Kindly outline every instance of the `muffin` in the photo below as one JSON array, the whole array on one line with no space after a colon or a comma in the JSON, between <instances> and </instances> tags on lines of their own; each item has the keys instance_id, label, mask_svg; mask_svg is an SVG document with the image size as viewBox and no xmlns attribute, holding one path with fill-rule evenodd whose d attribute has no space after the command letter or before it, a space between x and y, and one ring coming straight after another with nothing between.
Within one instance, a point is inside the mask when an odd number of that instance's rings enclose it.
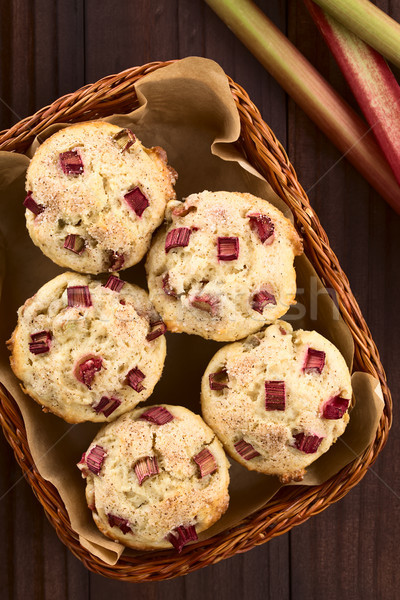
<instances>
[{"instance_id":1,"label":"muffin","mask_svg":"<svg viewBox=\"0 0 400 600\"><path fill-rule=\"evenodd\" d=\"M293 264L294 256L302 252L301 241L292 224L280 211L266 201L246 193L218 192L206 191L189 196L184 203L172 201L167 205L166 218L167 224L156 236L148 255L146 266L151 300L162 317L168 329L174 332L184 332L219 341L231 341L240 339L282 316L294 302L296 291L296 278Z\"/></svg>"},{"instance_id":2,"label":"muffin","mask_svg":"<svg viewBox=\"0 0 400 600\"><path fill-rule=\"evenodd\" d=\"M243 341L227 345L219 350L212 359L206 370L202 380L202 408L204 419L216 433L230 455L248 469L271 475L276 475L285 483L302 480L306 467L327 451L344 431L349 420L348 410L352 394L350 374L344 359L336 347L316 331L293 330L290 325L281 320L260 332L250 336Z\"/></svg>"},{"instance_id":3,"label":"muffin","mask_svg":"<svg viewBox=\"0 0 400 600\"><path fill-rule=\"evenodd\" d=\"M11 366L15 374L22 382L22 389L47 410L72 423L87 421L110 421L149 397L161 375L166 354L165 327L152 306L145 291L112 275L102 282L88 276L67 272L47 283L19 309L17 326L8 343L11 353Z\"/></svg>"},{"instance_id":4,"label":"muffin","mask_svg":"<svg viewBox=\"0 0 400 600\"><path fill-rule=\"evenodd\" d=\"M26 183L27 196L25 200L27 228L34 243L50 258L59 265L81 272L94 274L125 269L139 262L148 250L153 231L162 223L167 201L176 197L173 186L177 177L176 172L168 166L166 152L161 147L145 148L132 131L101 121L93 121L73 125L60 130L45 141L36 151L27 170Z\"/></svg>"},{"instance_id":5,"label":"muffin","mask_svg":"<svg viewBox=\"0 0 400 600\"><path fill-rule=\"evenodd\" d=\"M228 507L229 464L222 447L214 433L199 416L180 406L159 405L135 410L126 414L101 429L78 465L86 479L86 499L97 527L107 536L135 549L148 550L174 547L180 552L186 544L197 539L197 535L218 520Z\"/></svg>"}]
</instances>

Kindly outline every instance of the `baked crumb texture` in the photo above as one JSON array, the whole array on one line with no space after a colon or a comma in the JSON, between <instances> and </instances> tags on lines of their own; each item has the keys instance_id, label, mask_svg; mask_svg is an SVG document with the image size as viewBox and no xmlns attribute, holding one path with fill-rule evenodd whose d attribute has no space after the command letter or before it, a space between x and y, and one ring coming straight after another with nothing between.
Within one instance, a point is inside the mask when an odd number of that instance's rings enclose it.
<instances>
[{"instance_id":1,"label":"baked crumb texture","mask_svg":"<svg viewBox=\"0 0 400 600\"><path fill-rule=\"evenodd\" d=\"M348 408L352 395L350 374L343 357L334 345L315 331L293 331L291 326L282 320L242 341L227 345L217 352L208 366L202 380L202 410L204 419L216 433L230 455L248 469L279 476L283 483L302 480L306 467L327 451L344 431L349 420Z\"/></svg>"},{"instance_id":2,"label":"baked crumb texture","mask_svg":"<svg viewBox=\"0 0 400 600\"><path fill-rule=\"evenodd\" d=\"M18 310L18 323L8 344L11 351L11 366L16 376L21 380L24 391L45 408L69 422L95 421L99 422L113 419L132 408L149 397L161 375L166 353L166 343L159 317L155 312L145 291L114 276L109 283L107 274L101 282L89 276L66 272L47 283Z\"/></svg>"},{"instance_id":3,"label":"baked crumb texture","mask_svg":"<svg viewBox=\"0 0 400 600\"><path fill-rule=\"evenodd\" d=\"M187 542L196 540L198 534L216 522L228 507L229 464L222 447L214 433L199 416L180 406L157 405L158 413L168 417L160 419L160 424L151 420L155 407L137 409L124 415L100 430L78 465L86 479L86 498L97 527L107 536L132 548L146 550L176 547L180 551ZM200 453L207 454L212 464L208 474L203 475L196 460ZM150 420L142 416L150 413Z\"/></svg>"},{"instance_id":4,"label":"baked crumb texture","mask_svg":"<svg viewBox=\"0 0 400 600\"><path fill-rule=\"evenodd\" d=\"M29 233L34 243L50 258L59 265L80 272L95 274L127 268L139 262L148 250L152 233L162 222L167 201L175 198L174 185L178 174L168 165L165 151L158 147L147 149L132 132L102 121L93 121L73 125L60 130L45 141L37 150L27 171L26 190L30 199L27 204L34 210L26 209L26 221Z\"/></svg>"},{"instance_id":5,"label":"baked crumb texture","mask_svg":"<svg viewBox=\"0 0 400 600\"><path fill-rule=\"evenodd\" d=\"M146 266L151 300L162 316L169 330L199 335L205 338L221 341L231 341L240 339L282 316L295 301L296 289L296 278L293 263L294 257L302 252L301 241L292 223L277 209L266 201L246 193L216 192L205 191L189 196L184 202L170 201L167 207L165 227L157 233L147 258Z\"/></svg>"}]
</instances>

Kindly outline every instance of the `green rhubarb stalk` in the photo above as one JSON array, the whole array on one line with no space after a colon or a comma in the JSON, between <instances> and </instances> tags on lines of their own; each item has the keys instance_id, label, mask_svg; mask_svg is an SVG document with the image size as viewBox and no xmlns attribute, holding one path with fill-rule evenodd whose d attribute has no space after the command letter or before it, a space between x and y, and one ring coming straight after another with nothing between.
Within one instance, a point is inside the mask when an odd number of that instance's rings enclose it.
<instances>
[{"instance_id":1,"label":"green rhubarb stalk","mask_svg":"<svg viewBox=\"0 0 400 600\"><path fill-rule=\"evenodd\" d=\"M310 0L304 0L305 4L337 61L355 96L398 182L400 185L400 88L393 74L382 56L362 40L325 12Z\"/></svg>"},{"instance_id":2,"label":"green rhubarb stalk","mask_svg":"<svg viewBox=\"0 0 400 600\"><path fill-rule=\"evenodd\" d=\"M400 67L400 24L386 14L368 0L314 0L318 5L348 28L355 34L395 64Z\"/></svg>"},{"instance_id":3,"label":"green rhubarb stalk","mask_svg":"<svg viewBox=\"0 0 400 600\"><path fill-rule=\"evenodd\" d=\"M206 0L210 6L246 46L286 91L369 182L396 211L400 213L400 188L386 160L369 129L364 122L269 19L249 0Z\"/></svg>"}]
</instances>

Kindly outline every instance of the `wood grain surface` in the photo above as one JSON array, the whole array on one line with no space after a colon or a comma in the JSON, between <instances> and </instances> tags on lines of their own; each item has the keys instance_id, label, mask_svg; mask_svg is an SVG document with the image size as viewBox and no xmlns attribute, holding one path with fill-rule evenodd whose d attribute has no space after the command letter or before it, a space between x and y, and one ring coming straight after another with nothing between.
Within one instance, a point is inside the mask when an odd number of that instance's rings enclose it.
<instances>
[{"instance_id":1,"label":"wood grain surface","mask_svg":"<svg viewBox=\"0 0 400 600\"><path fill-rule=\"evenodd\" d=\"M400 310L400 219L341 156L202 0L0 0L1 26L0 129L6 128L54 99L89 82L134 65L194 55L204 56L219 62L226 72L246 89L266 120L286 147L300 179L315 208L346 273L379 348L393 394L395 419L387 446L363 481L338 503L291 532L245 554L181 578L161 583L130 584L112 581L89 573L61 544L17 466L7 443L0 437L0 598L16 600L107 600L111 599L164 600L174 599L287 600L394 600L400 598L399 546L400 542L400 437L396 409L400 384L399 354ZM261 0L257 2L264 11L351 104L357 107L341 74L300 0ZM376 3L400 22L400 1L380 0Z\"/></svg>"}]
</instances>

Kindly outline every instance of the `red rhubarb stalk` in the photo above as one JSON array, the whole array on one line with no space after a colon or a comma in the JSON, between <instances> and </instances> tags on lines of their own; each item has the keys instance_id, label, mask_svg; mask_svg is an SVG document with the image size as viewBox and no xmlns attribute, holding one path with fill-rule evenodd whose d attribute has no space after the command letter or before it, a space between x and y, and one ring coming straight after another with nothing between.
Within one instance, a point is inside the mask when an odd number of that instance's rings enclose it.
<instances>
[{"instance_id":1,"label":"red rhubarb stalk","mask_svg":"<svg viewBox=\"0 0 400 600\"><path fill-rule=\"evenodd\" d=\"M395 175L396 179L400 184L400 88L392 72L384 59L381 55L337 21L318 7L312 0L303 0L336 60L351 89Z\"/></svg>"},{"instance_id":2,"label":"red rhubarb stalk","mask_svg":"<svg viewBox=\"0 0 400 600\"><path fill-rule=\"evenodd\" d=\"M316 0L317 4L367 43L373 47L381 54L400 67L400 24L393 19L379 8L372 2L368 0Z\"/></svg>"},{"instance_id":3,"label":"red rhubarb stalk","mask_svg":"<svg viewBox=\"0 0 400 600\"><path fill-rule=\"evenodd\" d=\"M400 213L400 188L383 154L366 124L271 21L264 14L251 0L205 0L294 100L367 180L396 211Z\"/></svg>"}]
</instances>

